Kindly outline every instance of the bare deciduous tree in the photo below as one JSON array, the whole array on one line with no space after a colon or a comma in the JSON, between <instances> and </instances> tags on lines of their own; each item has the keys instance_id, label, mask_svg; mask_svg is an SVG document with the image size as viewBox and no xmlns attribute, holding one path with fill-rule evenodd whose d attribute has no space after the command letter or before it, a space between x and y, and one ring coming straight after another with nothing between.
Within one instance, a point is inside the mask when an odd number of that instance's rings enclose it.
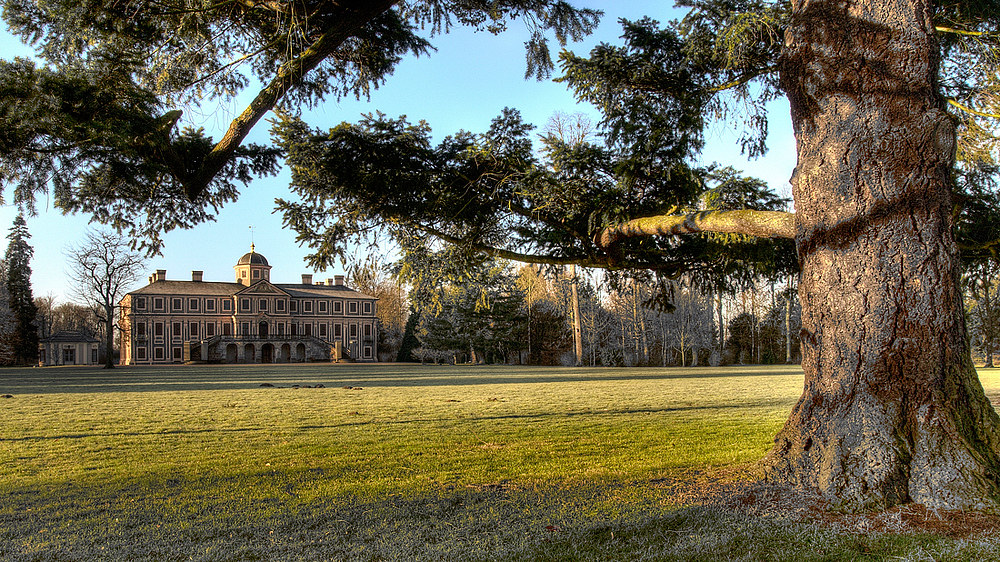
<instances>
[{"instance_id":1,"label":"bare deciduous tree","mask_svg":"<svg viewBox=\"0 0 1000 562\"><path fill-rule=\"evenodd\" d=\"M121 234L104 231L89 231L80 243L70 247L66 253L70 263L70 280L74 283L73 293L77 301L92 308L100 324L104 325L104 336L106 347L105 368L113 368L114 330L117 306L129 286L140 280L145 267L145 260L142 254L135 251L127 238Z\"/></svg>"}]
</instances>

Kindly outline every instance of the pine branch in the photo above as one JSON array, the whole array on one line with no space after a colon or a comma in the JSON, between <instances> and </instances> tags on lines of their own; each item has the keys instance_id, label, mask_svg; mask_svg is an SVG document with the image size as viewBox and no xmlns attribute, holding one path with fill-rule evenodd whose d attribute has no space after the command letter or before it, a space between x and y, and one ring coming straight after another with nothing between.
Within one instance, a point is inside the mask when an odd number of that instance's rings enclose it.
<instances>
[{"instance_id":1,"label":"pine branch","mask_svg":"<svg viewBox=\"0 0 1000 562\"><path fill-rule=\"evenodd\" d=\"M340 2L337 7L341 13L340 17L330 19L338 23L329 28L299 56L283 64L272 81L256 96L242 113L233 120L227 132L208 155L202 167L194 176L184 181L186 194L190 200L196 199L229 160L258 121L273 108L284 95L307 74L318 66L342 45L345 41L373 19L390 8L398 0Z\"/></svg>"}]
</instances>

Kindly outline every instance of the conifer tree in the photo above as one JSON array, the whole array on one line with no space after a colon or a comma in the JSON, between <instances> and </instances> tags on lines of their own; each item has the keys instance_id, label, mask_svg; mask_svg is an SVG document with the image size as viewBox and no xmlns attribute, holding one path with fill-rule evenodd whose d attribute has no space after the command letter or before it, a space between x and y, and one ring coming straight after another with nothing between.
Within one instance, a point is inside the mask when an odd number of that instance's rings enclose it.
<instances>
[{"instance_id":1,"label":"conifer tree","mask_svg":"<svg viewBox=\"0 0 1000 562\"><path fill-rule=\"evenodd\" d=\"M28 242L30 236L23 213L19 213L9 231L8 237L9 241L5 257L6 273L6 285L9 301L9 307L13 318L14 326L7 343L10 349L12 364L27 365L36 363L38 351L38 336L35 321L37 311L32 294L30 261L34 251Z\"/></svg>"}]
</instances>

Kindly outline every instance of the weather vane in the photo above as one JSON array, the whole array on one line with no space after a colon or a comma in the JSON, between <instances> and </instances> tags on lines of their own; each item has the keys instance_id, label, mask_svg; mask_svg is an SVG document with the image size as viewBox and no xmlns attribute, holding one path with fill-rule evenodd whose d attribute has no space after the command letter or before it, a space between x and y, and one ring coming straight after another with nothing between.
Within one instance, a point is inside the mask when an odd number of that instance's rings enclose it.
<instances>
[{"instance_id":1,"label":"weather vane","mask_svg":"<svg viewBox=\"0 0 1000 562\"><path fill-rule=\"evenodd\" d=\"M249 228L251 243L251 253L255 252L254 251L254 240L253 233L254 227L250 224Z\"/></svg>"}]
</instances>

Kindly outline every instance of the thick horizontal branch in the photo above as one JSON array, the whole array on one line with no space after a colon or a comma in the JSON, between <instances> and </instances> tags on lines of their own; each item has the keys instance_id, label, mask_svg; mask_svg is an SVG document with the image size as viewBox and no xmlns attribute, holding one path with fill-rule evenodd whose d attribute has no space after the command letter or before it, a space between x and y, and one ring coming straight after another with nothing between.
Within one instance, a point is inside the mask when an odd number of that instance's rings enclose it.
<instances>
[{"instance_id":1,"label":"thick horizontal branch","mask_svg":"<svg viewBox=\"0 0 1000 562\"><path fill-rule=\"evenodd\" d=\"M936 26L935 30L941 33L947 33L968 36L986 36L995 35L994 33L964 30L941 26Z\"/></svg>"},{"instance_id":2,"label":"thick horizontal branch","mask_svg":"<svg viewBox=\"0 0 1000 562\"><path fill-rule=\"evenodd\" d=\"M761 76L777 72L779 66L775 65L771 65L758 72L753 72L742 75L731 81L708 88L708 93L717 93L743 85Z\"/></svg>"},{"instance_id":3,"label":"thick horizontal branch","mask_svg":"<svg viewBox=\"0 0 1000 562\"><path fill-rule=\"evenodd\" d=\"M527 254L476 242L448 234L440 230L424 225L410 223L416 228L450 244L466 246L490 256L525 263L563 265L573 264L594 267L606 267L607 263L602 262L598 263L583 257L558 256L550 255Z\"/></svg>"},{"instance_id":4,"label":"thick horizontal branch","mask_svg":"<svg viewBox=\"0 0 1000 562\"><path fill-rule=\"evenodd\" d=\"M523 263L557 265L576 265L589 268L610 269L643 269L665 271L670 275L675 275L679 272L689 269L692 265L691 261L681 260L662 260L650 261L613 258L607 255L590 257L582 255L571 256L548 254L532 254L519 252L482 243L451 235L427 225L407 223L419 230L450 244L461 245L490 256Z\"/></svg>"},{"instance_id":5,"label":"thick horizontal branch","mask_svg":"<svg viewBox=\"0 0 1000 562\"><path fill-rule=\"evenodd\" d=\"M1000 118L1000 114L996 114L979 111L968 107L955 100L951 98L948 98L947 101L949 104L957 108L962 111L979 116L989 118Z\"/></svg>"},{"instance_id":6,"label":"thick horizontal branch","mask_svg":"<svg viewBox=\"0 0 1000 562\"><path fill-rule=\"evenodd\" d=\"M627 237L705 233L727 233L770 238L795 238L795 226L794 213L773 211L739 210L741 211L702 211L680 215L664 215L640 218L602 229L595 234L595 241L601 248L606 248Z\"/></svg>"}]
</instances>

